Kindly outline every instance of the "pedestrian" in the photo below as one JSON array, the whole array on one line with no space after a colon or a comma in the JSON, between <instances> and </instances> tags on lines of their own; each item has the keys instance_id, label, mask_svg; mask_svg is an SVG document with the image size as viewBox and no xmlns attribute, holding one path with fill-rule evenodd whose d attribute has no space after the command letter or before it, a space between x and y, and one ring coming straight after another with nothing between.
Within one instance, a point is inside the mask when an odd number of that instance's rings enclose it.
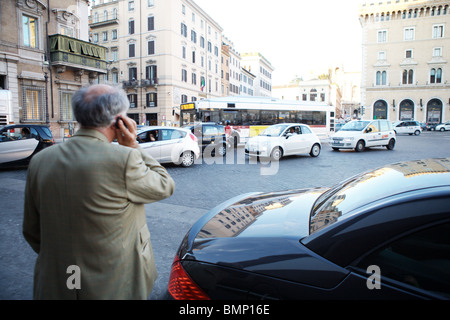
<instances>
[{"instance_id":1,"label":"pedestrian","mask_svg":"<svg viewBox=\"0 0 450 320\"><path fill-rule=\"evenodd\" d=\"M156 160L145 154L136 142L137 124L125 114L130 105L123 89L105 85L92 85L75 92L72 101L74 115L81 127L69 141L43 150L34 156L28 168L25 196L23 234L27 242L38 255L35 266L33 299L148 299L157 275L144 208L144 204L164 199L172 195L175 185L169 174ZM117 144L110 143L117 138Z\"/></svg>"}]
</instances>

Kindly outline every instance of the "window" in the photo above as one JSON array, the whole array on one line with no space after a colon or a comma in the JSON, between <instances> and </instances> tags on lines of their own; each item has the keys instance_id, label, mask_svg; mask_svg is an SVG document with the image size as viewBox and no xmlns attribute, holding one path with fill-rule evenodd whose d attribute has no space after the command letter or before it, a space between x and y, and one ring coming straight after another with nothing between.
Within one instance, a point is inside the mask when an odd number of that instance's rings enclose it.
<instances>
[{"instance_id":1,"label":"window","mask_svg":"<svg viewBox=\"0 0 450 320\"><path fill-rule=\"evenodd\" d=\"M107 31L103 31L102 34L102 40L104 41L108 41L108 32Z\"/></svg>"},{"instance_id":2,"label":"window","mask_svg":"<svg viewBox=\"0 0 450 320\"><path fill-rule=\"evenodd\" d=\"M99 33L94 33L93 36L93 42L96 43L99 41L98 34Z\"/></svg>"},{"instance_id":3,"label":"window","mask_svg":"<svg viewBox=\"0 0 450 320\"><path fill-rule=\"evenodd\" d=\"M73 93L71 92L66 92L61 92L60 100L61 98L60 107L61 121L74 121L75 119L73 113L71 101Z\"/></svg>"},{"instance_id":4,"label":"window","mask_svg":"<svg viewBox=\"0 0 450 320\"><path fill-rule=\"evenodd\" d=\"M440 47L436 47L438 48L433 48L433 57L442 57L442 48Z\"/></svg>"},{"instance_id":5,"label":"window","mask_svg":"<svg viewBox=\"0 0 450 320\"><path fill-rule=\"evenodd\" d=\"M147 93L146 96L146 105L148 108L153 107L157 107L157 93Z\"/></svg>"},{"instance_id":6,"label":"window","mask_svg":"<svg viewBox=\"0 0 450 320\"><path fill-rule=\"evenodd\" d=\"M187 70L183 69L182 70L182 75L181 79L183 82L187 82Z\"/></svg>"},{"instance_id":7,"label":"window","mask_svg":"<svg viewBox=\"0 0 450 320\"><path fill-rule=\"evenodd\" d=\"M387 42L387 31L385 30L380 30L379 32L378 30L377 37L377 41L378 43L382 43Z\"/></svg>"},{"instance_id":8,"label":"window","mask_svg":"<svg viewBox=\"0 0 450 320\"><path fill-rule=\"evenodd\" d=\"M442 70L443 69L439 68L438 69L432 68L430 72L430 83L434 84L435 83L441 83L442 81Z\"/></svg>"},{"instance_id":9,"label":"window","mask_svg":"<svg viewBox=\"0 0 450 320\"><path fill-rule=\"evenodd\" d=\"M128 0L128 11L133 11L135 9L135 5L134 0L130 0L129 2Z\"/></svg>"},{"instance_id":10,"label":"window","mask_svg":"<svg viewBox=\"0 0 450 320\"><path fill-rule=\"evenodd\" d=\"M184 45L182 48L182 58L185 59L186 59L186 48Z\"/></svg>"},{"instance_id":11,"label":"window","mask_svg":"<svg viewBox=\"0 0 450 320\"><path fill-rule=\"evenodd\" d=\"M155 65L149 65L151 66L146 66L146 79L151 80L153 80L156 84L157 74L157 66Z\"/></svg>"},{"instance_id":12,"label":"window","mask_svg":"<svg viewBox=\"0 0 450 320\"><path fill-rule=\"evenodd\" d=\"M131 57L135 57L135 44L133 43L131 43L127 46L129 46L129 55L127 56Z\"/></svg>"},{"instance_id":13,"label":"window","mask_svg":"<svg viewBox=\"0 0 450 320\"><path fill-rule=\"evenodd\" d=\"M446 223L429 228L406 236L389 244L378 250L361 261L357 266L366 270L369 265L377 265L381 270L383 278L387 278L395 280L409 287L413 287L422 290L426 290L450 299L450 268L445 267L449 265L450 261L450 223Z\"/></svg>"},{"instance_id":14,"label":"window","mask_svg":"<svg viewBox=\"0 0 450 320\"><path fill-rule=\"evenodd\" d=\"M202 35L200 38L200 44L201 48L205 48L205 39Z\"/></svg>"},{"instance_id":15,"label":"window","mask_svg":"<svg viewBox=\"0 0 450 320\"><path fill-rule=\"evenodd\" d=\"M118 50L119 49L115 48L111 50L112 57L112 61L117 61L118 59Z\"/></svg>"},{"instance_id":16,"label":"window","mask_svg":"<svg viewBox=\"0 0 450 320\"><path fill-rule=\"evenodd\" d=\"M412 55L412 50L406 50L405 53L405 58L412 58L413 54Z\"/></svg>"},{"instance_id":17,"label":"window","mask_svg":"<svg viewBox=\"0 0 450 320\"><path fill-rule=\"evenodd\" d=\"M187 37L187 26L183 23L181 23L181 35L185 37Z\"/></svg>"},{"instance_id":18,"label":"window","mask_svg":"<svg viewBox=\"0 0 450 320\"><path fill-rule=\"evenodd\" d=\"M155 54L155 43L152 39L151 41L148 41L148 55L152 55Z\"/></svg>"},{"instance_id":19,"label":"window","mask_svg":"<svg viewBox=\"0 0 450 320\"><path fill-rule=\"evenodd\" d=\"M154 24L154 16L149 16L147 19L147 30L150 31L154 30L155 29Z\"/></svg>"},{"instance_id":20,"label":"window","mask_svg":"<svg viewBox=\"0 0 450 320\"><path fill-rule=\"evenodd\" d=\"M197 35L195 31L193 30L191 30L191 41L195 43L197 42Z\"/></svg>"},{"instance_id":21,"label":"window","mask_svg":"<svg viewBox=\"0 0 450 320\"><path fill-rule=\"evenodd\" d=\"M402 80L402 84L413 84L413 80L414 72L411 68L410 70L405 70L403 71Z\"/></svg>"},{"instance_id":22,"label":"window","mask_svg":"<svg viewBox=\"0 0 450 320\"><path fill-rule=\"evenodd\" d=\"M117 31L117 29L113 29L115 30L112 30L112 37L111 35L112 40L117 40L118 36Z\"/></svg>"},{"instance_id":23,"label":"window","mask_svg":"<svg viewBox=\"0 0 450 320\"><path fill-rule=\"evenodd\" d=\"M130 108L137 108L137 94L128 94L127 96L129 100L130 104Z\"/></svg>"},{"instance_id":24,"label":"window","mask_svg":"<svg viewBox=\"0 0 450 320\"><path fill-rule=\"evenodd\" d=\"M195 85L197 84L196 75L196 73L192 73L192 84Z\"/></svg>"},{"instance_id":25,"label":"window","mask_svg":"<svg viewBox=\"0 0 450 320\"><path fill-rule=\"evenodd\" d=\"M147 4L149 8L150 7L154 6L154 0L147 0Z\"/></svg>"},{"instance_id":26,"label":"window","mask_svg":"<svg viewBox=\"0 0 450 320\"><path fill-rule=\"evenodd\" d=\"M432 36L434 39L439 38L443 38L444 36L444 26L442 25L437 25L433 26L433 34Z\"/></svg>"},{"instance_id":27,"label":"window","mask_svg":"<svg viewBox=\"0 0 450 320\"><path fill-rule=\"evenodd\" d=\"M386 53L385 51L381 51L379 52L378 53L378 60L382 61L386 60Z\"/></svg>"},{"instance_id":28,"label":"window","mask_svg":"<svg viewBox=\"0 0 450 320\"><path fill-rule=\"evenodd\" d=\"M112 74L112 83L113 83L117 84L119 81L119 75L117 71L113 71Z\"/></svg>"},{"instance_id":29,"label":"window","mask_svg":"<svg viewBox=\"0 0 450 320\"><path fill-rule=\"evenodd\" d=\"M135 31L134 26L134 20L130 20L128 23L128 30L129 34L134 34Z\"/></svg>"},{"instance_id":30,"label":"window","mask_svg":"<svg viewBox=\"0 0 450 320\"><path fill-rule=\"evenodd\" d=\"M137 79L137 69L136 67L132 67L130 68L129 69L129 81L132 81Z\"/></svg>"},{"instance_id":31,"label":"window","mask_svg":"<svg viewBox=\"0 0 450 320\"><path fill-rule=\"evenodd\" d=\"M415 36L415 29L412 27L406 27L408 28L404 28L404 39L405 41L409 41L414 40Z\"/></svg>"},{"instance_id":32,"label":"window","mask_svg":"<svg viewBox=\"0 0 450 320\"><path fill-rule=\"evenodd\" d=\"M387 75L386 71L378 71L376 75L376 85L386 85L386 81Z\"/></svg>"},{"instance_id":33,"label":"window","mask_svg":"<svg viewBox=\"0 0 450 320\"><path fill-rule=\"evenodd\" d=\"M40 121L44 120L44 109L43 111L45 89L40 87L32 86L34 87L23 87L23 120L36 121Z\"/></svg>"},{"instance_id":34,"label":"window","mask_svg":"<svg viewBox=\"0 0 450 320\"><path fill-rule=\"evenodd\" d=\"M38 26L37 24L38 22L36 18L24 15L22 16L23 30L23 45L27 47L34 48L38 48Z\"/></svg>"}]
</instances>

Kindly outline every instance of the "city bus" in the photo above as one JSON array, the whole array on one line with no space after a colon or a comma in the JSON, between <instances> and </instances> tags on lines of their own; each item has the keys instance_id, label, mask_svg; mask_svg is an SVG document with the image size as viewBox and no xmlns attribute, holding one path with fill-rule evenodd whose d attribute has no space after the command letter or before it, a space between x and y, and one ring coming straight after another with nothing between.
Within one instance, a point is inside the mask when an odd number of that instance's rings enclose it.
<instances>
[{"instance_id":1,"label":"city bus","mask_svg":"<svg viewBox=\"0 0 450 320\"><path fill-rule=\"evenodd\" d=\"M321 138L326 139L334 129L335 113L335 107L322 102L300 101L291 101L268 97L234 96L223 97L199 100L180 105L180 126L200 122L213 122L231 126L231 135L234 140L235 145L246 142L249 138L257 135L269 126L279 123L301 123L309 125L314 132Z\"/></svg>"}]
</instances>

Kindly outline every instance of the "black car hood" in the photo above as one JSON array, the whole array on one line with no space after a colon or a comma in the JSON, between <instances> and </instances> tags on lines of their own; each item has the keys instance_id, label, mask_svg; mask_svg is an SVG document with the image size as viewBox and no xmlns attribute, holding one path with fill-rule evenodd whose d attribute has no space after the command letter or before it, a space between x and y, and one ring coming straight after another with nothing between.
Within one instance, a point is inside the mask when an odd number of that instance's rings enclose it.
<instances>
[{"instance_id":1,"label":"black car hood","mask_svg":"<svg viewBox=\"0 0 450 320\"><path fill-rule=\"evenodd\" d=\"M311 208L316 199L326 190L322 189L303 189L283 192L258 194L254 193L232 199L212 210L202 218L192 227L180 249L179 255L183 260L187 260L218 265L253 272L297 282L323 287L331 287L343 279L342 269L321 258L300 243L300 239L309 235L309 217Z\"/></svg>"}]
</instances>

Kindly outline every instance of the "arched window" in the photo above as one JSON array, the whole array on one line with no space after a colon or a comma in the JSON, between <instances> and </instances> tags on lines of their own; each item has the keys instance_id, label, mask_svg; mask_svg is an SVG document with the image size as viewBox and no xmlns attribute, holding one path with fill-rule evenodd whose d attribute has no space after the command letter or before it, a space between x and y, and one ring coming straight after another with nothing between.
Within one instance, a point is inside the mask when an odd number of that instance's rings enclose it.
<instances>
[{"instance_id":1,"label":"arched window","mask_svg":"<svg viewBox=\"0 0 450 320\"><path fill-rule=\"evenodd\" d=\"M430 74L430 83L435 83L436 79L436 71L433 67L433 69L431 69Z\"/></svg>"},{"instance_id":2,"label":"arched window","mask_svg":"<svg viewBox=\"0 0 450 320\"><path fill-rule=\"evenodd\" d=\"M404 70L403 73L402 80L402 84L412 84L413 82L414 72L411 68L410 70Z\"/></svg>"},{"instance_id":3,"label":"arched window","mask_svg":"<svg viewBox=\"0 0 450 320\"><path fill-rule=\"evenodd\" d=\"M442 79L442 69L440 68L437 69L436 78L436 83L441 83Z\"/></svg>"},{"instance_id":4,"label":"arched window","mask_svg":"<svg viewBox=\"0 0 450 320\"><path fill-rule=\"evenodd\" d=\"M430 72L430 83L432 84L437 83L441 83L442 81L442 69L440 68L436 69L432 68Z\"/></svg>"},{"instance_id":5,"label":"arched window","mask_svg":"<svg viewBox=\"0 0 450 320\"><path fill-rule=\"evenodd\" d=\"M387 81L387 75L386 71L378 71L376 75L376 85L386 85Z\"/></svg>"},{"instance_id":6,"label":"arched window","mask_svg":"<svg viewBox=\"0 0 450 320\"><path fill-rule=\"evenodd\" d=\"M103 21L107 21L108 19L108 11L106 10L104 10L103 15Z\"/></svg>"}]
</instances>

